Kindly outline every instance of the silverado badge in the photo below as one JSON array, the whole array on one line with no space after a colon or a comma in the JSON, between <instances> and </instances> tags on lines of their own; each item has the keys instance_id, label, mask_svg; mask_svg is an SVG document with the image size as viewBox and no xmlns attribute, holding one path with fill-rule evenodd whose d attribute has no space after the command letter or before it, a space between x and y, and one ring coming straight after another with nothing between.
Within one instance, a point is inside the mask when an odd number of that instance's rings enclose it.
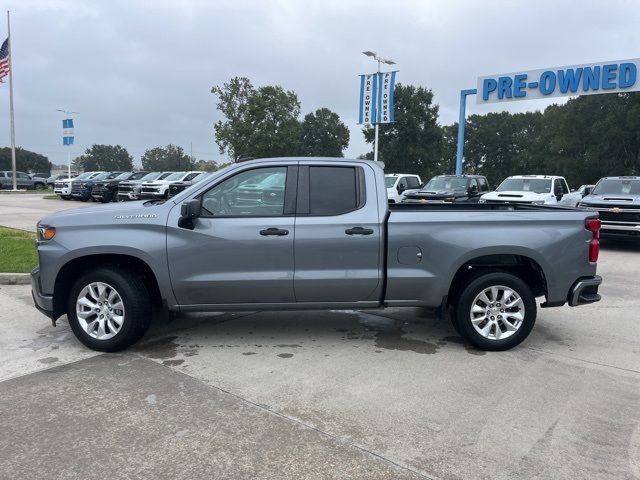
<instances>
[{"instance_id":1,"label":"silverado badge","mask_svg":"<svg viewBox=\"0 0 640 480\"><path fill-rule=\"evenodd\" d=\"M622 210L618 207L614 207L609 210L613 213L620 213L621 211Z\"/></svg>"}]
</instances>

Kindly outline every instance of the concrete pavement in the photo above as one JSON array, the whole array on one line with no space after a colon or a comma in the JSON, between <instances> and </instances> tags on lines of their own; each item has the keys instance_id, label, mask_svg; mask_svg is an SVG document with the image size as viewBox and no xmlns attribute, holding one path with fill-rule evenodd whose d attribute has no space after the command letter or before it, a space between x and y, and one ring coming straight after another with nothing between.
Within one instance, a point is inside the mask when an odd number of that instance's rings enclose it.
<instances>
[{"instance_id":1,"label":"concrete pavement","mask_svg":"<svg viewBox=\"0 0 640 480\"><path fill-rule=\"evenodd\" d=\"M26 286L0 286L1 314L0 367L0 470L8 478L309 478L640 479L640 299L637 295L640 245L605 241L598 272L604 277L601 303L586 307L539 310L539 320L527 342L508 352L484 353L466 346L448 323L420 309L368 311L241 313L181 317L171 323L157 322L139 347L118 355L98 355L77 344L64 320L55 329L32 306Z\"/></svg>"},{"instance_id":2,"label":"concrete pavement","mask_svg":"<svg viewBox=\"0 0 640 480\"><path fill-rule=\"evenodd\" d=\"M23 193L13 194L5 192L0 194L0 225L8 227L32 231L35 231L36 223L42 218L54 212L74 208L80 208L96 204L93 202L66 201L57 199L45 199L43 193Z\"/></svg>"}]
</instances>

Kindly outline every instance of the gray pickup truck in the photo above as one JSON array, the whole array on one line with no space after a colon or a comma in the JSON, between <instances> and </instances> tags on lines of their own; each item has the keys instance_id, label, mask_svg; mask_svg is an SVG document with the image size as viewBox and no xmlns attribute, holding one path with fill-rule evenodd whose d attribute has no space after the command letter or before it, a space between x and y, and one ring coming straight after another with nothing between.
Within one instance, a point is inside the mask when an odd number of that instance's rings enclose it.
<instances>
[{"instance_id":1,"label":"gray pickup truck","mask_svg":"<svg viewBox=\"0 0 640 480\"><path fill-rule=\"evenodd\" d=\"M582 207L587 207L598 211L602 224L602 235L625 236L629 238L640 238L640 176L619 176L617 177L607 177L600 179L588 195L584 196L577 206Z\"/></svg>"},{"instance_id":2,"label":"gray pickup truck","mask_svg":"<svg viewBox=\"0 0 640 480\"><path fill-rule=\"evenodd\" d=\"M570 208L501 204L388 205L383 166L372 161L319 158L277 158L237 162L171 198L62 211L42 219L38 225L39 266L32 271L32 290L36 307L54 321L66 313L78 340L94 350L115 351L128 347L142 337L150 323L154 305L176 312L203 311L304 309L357 309L412 306L447 307L457 330L473 345L488 350L505 350L517 345L528 336L536 319L536 297L546 297L542 307L585 304L598 301L601 278L596 275L599 227L598 213Z\"/></svg>"}]
</instances>

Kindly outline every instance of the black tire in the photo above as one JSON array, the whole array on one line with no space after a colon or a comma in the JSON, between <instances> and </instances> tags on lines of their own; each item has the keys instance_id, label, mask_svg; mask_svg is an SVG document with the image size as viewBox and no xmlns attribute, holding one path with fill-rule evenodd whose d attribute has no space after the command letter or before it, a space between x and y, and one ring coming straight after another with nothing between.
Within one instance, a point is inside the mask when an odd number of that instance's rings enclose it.
<instances>
[{"instance_id":1,"label":"black tire","mask_svg":"<svg viewBox=\"0 0 640 480\"><path fill-rule=\"evenodd\" d=\"M64 200L71 200L72 197L67 195L61 195L60 197Z\"/></svg>"},{"instance_id":2,"label":"black tire","mask_svg":"<svg viewBox=\"0 0 640 480\"><path fill-rule=\"evenodd\" d=\"M41 183L35 183L34 186L34 190L41 190L45 189L45 184Z\"/></svg>"},{"instance_id":3,"label":"black tire","mask_svg":"<svg viewBox=\"0 0 640 480\"><path fill-rule=\"evenodd\" d=\"M150 325L152 313L152 307L149 293L141 277L134 272L114 266L106 266L96 268L87 273L77 280L70 291L68 301L68 316L70 325L78 340L86 346L94 350L106 352L113 352L122 350L137 342L145 333ZM111 338L103 340L92 337L82 328L76 313L76 300L84 287L94 282L103 282L113 287L121 297L124 308L124 320L118 332Z\"/></svg>"},{"instance_id":4,"label":"black tire","mask_svg":"<svg viewBox=\"0 0 640 480\"><path fill-rule=\"evenodd\" d=\"M536 321L537 311L535 298L530 288L523 280L516 276L505 272L492 272L481 274L472 278L463 290L454 305L455 310L452 320L457 331L469 342L481 350L499 351L511 349L525 340L531 331ZM517 330L505 338L487 338L477 331L471 320L471 310L475 299L481 292L492 286L502 286L507 287L517 293L522 301L524 312L523 319ZM495 324L488 332L496 332L495 328L500 328L500 336L508 332L505 322L495 320ZM489 323L479 324L484 327ZM490 334L495 337L496 333ZM502 299L498 297L498 302ZM490 304L495 306L500 304ZM481 312L477 315L482 316Z\"/></svg>"}]
</instances>

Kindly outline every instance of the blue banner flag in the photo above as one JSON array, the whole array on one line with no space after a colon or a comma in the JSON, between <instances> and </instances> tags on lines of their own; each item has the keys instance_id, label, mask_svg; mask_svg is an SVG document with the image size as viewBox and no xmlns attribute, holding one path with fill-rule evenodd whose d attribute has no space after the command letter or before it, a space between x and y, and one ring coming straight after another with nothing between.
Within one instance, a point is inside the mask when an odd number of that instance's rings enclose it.
<instances>
[{"instance_id":1,"label":"blue banner flag","mask_svg":"<svg viewBox=\"0 0 640 480\"><path fill-rule=\"evenodd\" d=\"M391 72L382 72L370 74L360 75L360 87L359 124L370 125L378 123L391 123L395 121L394 108L394 95L396 71Z\"/></svg>"},{"instance_id":2,"label":"blue banner flag","mask_svg":"<svg viewBox=\"0 0 640 480\"><path fill-rule=\"evenodd\" d=\"M74 144L74 130L73 132L74 127L72 118L63 119L63 145L68 146Z\"/></svg>"}]
</instances>

